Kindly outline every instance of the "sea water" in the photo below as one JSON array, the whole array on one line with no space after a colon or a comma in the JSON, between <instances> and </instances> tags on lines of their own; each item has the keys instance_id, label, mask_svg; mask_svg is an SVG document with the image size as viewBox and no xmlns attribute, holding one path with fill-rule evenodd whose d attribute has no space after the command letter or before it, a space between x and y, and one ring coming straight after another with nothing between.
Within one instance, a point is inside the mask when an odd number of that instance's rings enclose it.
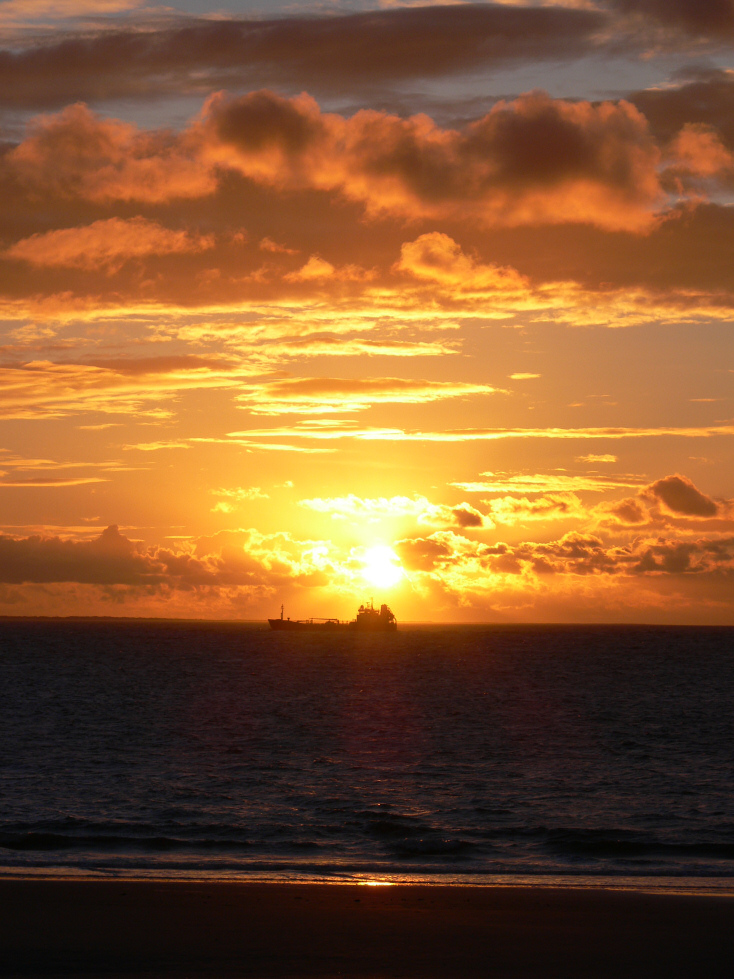
<instances>
[{"instance_id":1,"label":"sea water","mask_svg":"<svg viewBox=\"0 0 734 979\"><path fill-rule=\"evenodd\" d=\"M258 624L146 621L3 620L0 628L0 873L282 879L487 881L696 881L715 888L734 884L734 630L725 628L456 626L403 627L393 635L275 633Z\"/></svg>"}]
</instances>

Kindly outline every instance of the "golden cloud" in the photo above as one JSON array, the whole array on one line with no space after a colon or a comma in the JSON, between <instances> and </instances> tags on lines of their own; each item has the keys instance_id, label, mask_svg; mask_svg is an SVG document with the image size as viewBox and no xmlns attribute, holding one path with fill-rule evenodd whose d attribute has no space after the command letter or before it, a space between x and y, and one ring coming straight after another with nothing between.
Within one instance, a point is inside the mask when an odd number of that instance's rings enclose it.
<instances>
[{"instance_id":1,"label":"golden cloud","mask_svg":"<svg viewBox=\"0 0 734 979\"><path fill-rule=\"evenodd\" d=\"M483 481L451 483L468 492L486 492L490 493L513 492L527 493L568 492L601 492L612 489L627 488L642 485L645 481L642 477L628 475L623 477L583 475L568 475L561 473L533 474L484 472L480 475L488 477Z\"/></svg>"},{"instance_id":2,"label":"golden cloud","mask_svg":"<svg viewBox=\"0 0 734 979\"><path fill-rule=\"evenodd\" d=\"M396 543L395 550L409 570L442 576L455 591L490 590L497 582L497 576L511 574L537 576L554 575L577 576L622 576L723 573L729 575L734 571L734 538L706 538L683 542L673 539L639 539L627 545L610 544L595 535L572 532L548 543L523 543L513 546L502 543L489 545L460 536L451 531L438 531L425 540L409 539Z\"/></svg>"},{"instance_id":3,"label":"golden cloud","mask_svg":"<svg viewBox=\"0 0 734 979\"><path fill-rule=\"evenodd\" d=\"M146 414L162 418L166 411L156 403L171 399L178 392L189 389L230 388L239 385L244 377L249 377L250 369L239 365L217 364L184 358L147 358L141 361L121 360L89 364L34 361L18 366L0 367L0 418L56 418L74 414L92 412ZM145 382L141 384L141 375L145 375Z\"/></svg>"},{"instance_id":4,"label":"golden cloud","mask_svg":"<svg viewBox=\"0 0 734 979\"><path fill-rule=\"evenodd\" d=\"M447 234L440 232L431 232L422 235L414 241L406 242L401 246L401 256L394 269L419 280L431 282L450 290L465 293L500 294L504 296L520 294L526 296L529 289L528 281L513 269L481 264L463 252L460 246Z\"/></svg>"},{"instance_id":5,"label":"golden cloud","mask_svg":"<svg viewBox=\"0 0 734 979\"><path fill-rule=\"evenodd\" d=\"M103 267L109 274L117 272L126 261L147 256L202 251L214 247L214 236L193 235L185 231L174 231L142 217L128 219L112 218L94 222L90 225L35 234L17 242L4 252L6 257L40 266L63 266L80 268L88 271Z\"/></svg>"},{"instance_id":6,"label":"golden cloud","mask_svg":"<svg viewBox=\"0 0 734 979\"><path fill-rule=\"evenodd\" d=\"M670 437L695 438L731 437L734 433L734 425L719 425L695 427L629 427L617 428L599 427L577 428L474 428L439 431L413 431L396 428L358 427L354 421L335 421L317 425L312 422L304 422L293 425L264 428L228 433L232 438L265 439L275 437L290 437L318 440L353 439L371 441L416 442L458 442L491 441L510 439L535 439L566 440L666 438ZM497 485L500 492L503 487L496 483L454 483L467 491L490 492L489 485ZM558 477L555 484L557 488L571 488L569 484L563 482L563 477ZM589 485L599 485L596 477L577 477L581 480L586 479ZM548 487L550 477L542 477L544 487ZM524 491L528 491L530 485L525 483Z\"/></svg>"},{"instance_id":7,"label":"golden cloud","mask_svg":"<svg viewBox=\"0 0 734 979\"><path fill-rule=\"evenodd\" d=\"M566 520L587 520L589 515L588 510L573 492L558 492L545 494L532 500L525 497L506 496L481 501L488 509L488 515L494 523L505 525L515 525L533 521Z\"/></svg>"},{"instance_id":8,"label":"golden cloud","mask_svg":"<svg viewBox=\"0 0 734 979\"><path fill-rule=\"evenodd\" d=\"M355 356L406 357L440 357L458 355L460 348L460 341L437 340L433 341L417 341L390 339L379 340L345 336L321 336L317 335L300 338L285 338L267 342L254 349L267 350L270 346L279 357L287 356L298 357L337 356L351 357Z\"/></svg>"},{"instance_id":9,"label":"golden cloud","mask_svg":"<svg viewBox=\"0 0 734 979\"><path fill-rule=\"evenodd\" d=\"M299 378L271 381L251 386L236 397L239 404L256 414L276 415L290 413L332 413L364 410L374 403L396 403L417 404L452 398L496 393L496 389L488 385L458 382L419 380L386 377L349 379L331 378ZM250 433L239 433L247 438Z\"/></svg>"},{"instance_id":10,"label":"golden cloud","mask_svg":"<svg viewBox=\"0 0 734 979\"><path fill-rule=\"evenodd\" d=\"M432 503L423 496L382 498L362 498L352 493L345 497L331 498L316 498L299 500L299 505L317 512L329 514L333 517L371 522L378 522L388 519L413 518L420 524L441 527L458 527L466 529L476 529L492 525L479 510L465 502L452 506Z\"/></svg>"},{"instance_id":11,"label":"golden cloud","mask_svg":"<svg viewBox=\"0 0 734 979\"><path fill-rule=\"evenodd\" d=\"M188 133L177 135L167 131L147 132L119 120L99 118L83 104L75 104L54 115L39 117L32 121L26 139L10 152L7 162L21 186L44 197L81 198L101 203L116 201L135 201L153 203L208 195L216 189L216 175L200 159L199 146Z\"/></svg>"}]
</instances>

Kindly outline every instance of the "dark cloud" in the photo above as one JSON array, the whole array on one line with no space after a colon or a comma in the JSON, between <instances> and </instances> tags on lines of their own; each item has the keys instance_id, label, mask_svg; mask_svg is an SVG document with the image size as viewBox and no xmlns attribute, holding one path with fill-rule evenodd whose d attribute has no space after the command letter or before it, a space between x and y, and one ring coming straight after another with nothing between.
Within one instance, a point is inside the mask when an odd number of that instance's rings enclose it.
<instances>
[{"instance_id":1,"label":"dark cloud","mask_svg":"<svg viewBox=\"0 0 734 979\"><path fill-rule=\"evenodd\" d=\"M285 84L297 88L343 92L367 85L373 88L402 79L445 76L520 60L582 56L595 48L594 36L607 20L600 12L559 8L531 8L488 4L413 7L320 17L292 17L269 20L190 20L162 29L153 25L141 31L118 31L73 37L28 48L0 52L0 105L29 109L57 107L78 100L95 102L119 98L156 98L164 95L203 94L217 88Z\"/></svg>"},{"instance_id":2,"label":"dark cloud","mask_svg":"<svg viewBox=\"0 0 734 979\"><path fill-rule=\"evenodd\" d=\"M734 73L722 70L698 71L674 87L664 87L635 92L628 97L646 116L653 132L660 139L666 141L673 139L684 126L692 124L704 125L712 128L718 133L729 148L734 148Z\"/></svg>"},{"instance_id":3,"label":"dark cloud","mask_svg":"<svg viewBox=\"0 0 734 979\"><path fill-rule=\"evenodd\" d=\"M196 589L216 589L239 588L301 578L300 568L278 553L277 535L273 544L249 532L200 540L196 553L162 547L146 547L125 537L116 526L109 526L95 539L88 541L63 540L57 537L34 536L26 538L0 537L0 583L12 584L33 583L72 583L105 586L128 586L153 592L161 590L188 591ZM264 540L266 545L253 555L248 548L261 546Z\"/></svg>"},{"instance_id":4,"label":"dark cloud","mask_svg":"<svg viewBox=\"0 0 734 979\"><path fill-rule=\"evenodd\" d=\"M138 375L155 374L163 374L180 371L207 370L217 370L226 369L232 366L232 362L223 358L211 357L206 357L190 354L150 357L103 359L89 359L84 361L85 365L96 367L122 374Z\"/></svg>"},{"instance_id":5,"label":"dark cloud","mask_svg":"<svg viewBox=\"0 0 734 979\"><path fill-rule=\"evenodd\" d=\"M263 20L175 18L163 24L141 20L139 30L115 29L26 42L20 40L0 52L0 106L29 110L57 108L67 103L203 95L220 88L236 89L271 86L343 95L369 91L372 96L403 80L443 77L544 59L566 61L600 51L642 51L650 31L672 32L683 46L686 38L727 39L734 36L734 9L731 0L607 0L606 10L577 9L561 6L520 6L487 3L439 4L316 16L292 16Z\"/></svg>"},{"instance_id":6,"label":"dark cloud","mask_svg":"<svg viewBox=\"0 0 734 979\"><path fill-rule=\"evenodd\" d=\"M589 574L614 573L618 570L618 548L611 549L598 537L592 535L573 532L566 535L559 540L545 544L536 544L520 545L518 556L531 562L535 570L544 573L559 573L585 575Z\"/></svg>"},{"instance_id":7,"label":"dark cloud","mask_svg":"<svg viewBox=\"0 0 734 979\"><path fill-rule=\"evenodd\" d=\"M461 241L465 251L474 248L500 265L512 267L535 283L554 281L565 278L593 291L637 287L649 291L652 297L664 295L667 301L694 308L701 303L697 292L709 293L713 300L729 304L734 286L734 213L730 207L710 203L676 206L645 235L607 230L581 224L543 227L540 247L537 228L492 228L479 235L460 225L446 225L447 231ZM678 292L691 289L688 298ZM599 322L604 323L604 314L600 312Z\"/></svg>"},{"instance_id":8,"label":"dark cloud","mask_svg":"<svg viewBox=\"0 0 734 979\"><path fill-rule=\"evenodd\" d=\"M687 477L676 474L668 476L653 483L646 489L645 495L663 503L673 513L688 516L706 518L715 517L719 512L719 507L715 501L699 491Z\"/></svg>"},{"instance_id":9,"label":"dark cloud","mask_svg":"<svg viewBox=\"0 0 734 979\"><path fill-rule=\"evenodd\" d=\"M618 228L649 226L654 206L661 202L657 175L658 153L642 114L628 102L594 104L554 99L539 91L497 104L489 113L459 131L441 129L425 116L404 119L373 111L362 111L349 118L321 112L316 101L305 95L289 100L267 90L236 98L217 95L208 101L204 114L203 137L209 157L255 180L287 189L323 188L351 200L363 200L369 214L393 213L414 217L446 217L470 204L473 218L484 225L578 221Z\"/></svg>"},{"instance_id":10,"label":"dark cloud","mask_svg":"<svg viewBox=\"0 0 734 979\"><path fill-rule=\"evenodd\" d=\"M141 585L160 582L162 566L153 562L129 540L121 534L116 526L109 526L96 540L79 542L62 540L58 538L31 537L23 539L0 537L0 582L17 584L29 582L43 583L60 582L73 582L104 585L111 584Z\"/></svg>"},{"instance_id":11,"label":"dark cloud","mask_svg":"<svg viewBox=\"0 0 734 979\"><path fill-rule=\"evenodd\" d=\"M607 0L607 6L622 13L656 21L666 27L679 29L693 36L714 38L719 37L727 38L734 35L734 3L730 0Z\"/></svg>"},{"instance_id":12,"label":"dark cloud","mask_svg":"<svg viewBox=\"0 0 734 979\"><path fill-rule=\"evenodd\" d=\"M455 507L451 510L456 525L462 528L475 528L484 526L484 518L482 514L468 504L464 503Z\"/></svg>"},{"instance_id":13,"label":"dark cloud","mask_svg":"<svg viewBox=\"0 0 734 979\"><path fill-rule=\"evenodd\" d=\"M698 574L715 571L732 573L734 558L734 539L718 540L704 540L685 542L666 540L651 544L639 549L634 563L631 568L631 573Z\"/></svg>"},{"instance_id":14,"label":"dark cloud","mask_svg":"<svg viewBox=\"0 0 734 979\"><path fill-rule=\"evenodd\" d=\"M599 510L607 515L607 513L623 527L639 525L646 523L649 519L649 514L645 507L635 498L627 498L612 504L602 505Z\"/></svg>"}]
</instances>

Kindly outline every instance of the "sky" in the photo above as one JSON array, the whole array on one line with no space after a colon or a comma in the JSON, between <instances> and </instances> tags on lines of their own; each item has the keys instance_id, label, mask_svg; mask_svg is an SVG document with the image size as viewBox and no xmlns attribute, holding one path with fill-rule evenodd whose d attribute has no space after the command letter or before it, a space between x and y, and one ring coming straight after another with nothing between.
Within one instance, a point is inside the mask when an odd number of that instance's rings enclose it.
<instances>
[{"instance_id":1,"label":"sky","mask_svg":"<svg viewBox=\"0 0 734 979\"><path fill-rule=\"evenodd\" d=\"M0 615L94 615L256 619L279 615L352 617L361 601L388 602L400 621L734 623L734 2L730 0L571 0L541 3L275 2L148 4L134 0L0 0Z\"/></svg>"}]
</instances>

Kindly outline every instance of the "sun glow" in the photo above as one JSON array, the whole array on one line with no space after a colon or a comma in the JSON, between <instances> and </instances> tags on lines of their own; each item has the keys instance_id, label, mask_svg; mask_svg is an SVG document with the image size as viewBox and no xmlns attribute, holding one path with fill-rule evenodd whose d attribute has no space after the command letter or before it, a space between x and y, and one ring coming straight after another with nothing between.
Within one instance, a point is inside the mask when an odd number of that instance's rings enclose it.
<instances>
[{"instance_id":1,"label":"sun glow","mask_svg":"<svg viewBox=\"0 0 734 979\"><path fill-rule=\"evenodd\" d=\"M361 573L366 580L375 586L390 587L398 583L404 575L404 571L400 565L398 557L387 545L377 545L366 551L363 558L364 566Z\"/></svg>"}]
</instances>

